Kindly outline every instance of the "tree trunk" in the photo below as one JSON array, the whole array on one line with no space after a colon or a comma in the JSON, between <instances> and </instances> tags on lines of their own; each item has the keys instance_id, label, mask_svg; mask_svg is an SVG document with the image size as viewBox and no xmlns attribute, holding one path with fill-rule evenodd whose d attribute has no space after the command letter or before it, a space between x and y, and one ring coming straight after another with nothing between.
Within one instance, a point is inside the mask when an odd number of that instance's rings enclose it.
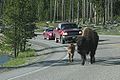
<instances>
[{"instance_id":1,"label":"tree trunk","mask_svg":"<svg viewBox=\"0 0 120 80\"><path fill-rule=\"evenodd\" d=\"M72 20L72 0L70 0L70 5L69 16L69 22L73 21Z\"/></svg>"},{"instance_id":2,"label":"tree trunk","mask_svg":"<svg viewBox=\"0 0 120 80\"><path fill-rule=\"evenodd\" d=\"M80 14L80 0L78 0L77 9L77 24L79 24Z\"/></svg>"},{"instance_id":3,"label":"tree trunk","mask_svg":"<svg viewBox=\"0 0 120 80\"><path fill-rule=\"evenodd\" d=\"M65 19L65 4L64 0L62 0L62 21L66 20Z\"/></svg>"},{"instance_id":4,"label":"tree trunk","mask_svg":"<svg viewBox=\"0 0 120 80\"><path fill-rule=\"evenodd\" d=\"M86 16L88 22L89 16L89 2L90 1L86 0Z\"/></svg>"},{"instance_id":5,"label":"tree trunk","mask_svg":"<svg viewBox=\"0 0 120 80\"><path fill-rule=\"evenodd\" d=\"M90 1L90 13L89 17L90 15L89 19L89 23L92 23L92 3Z\"/></svg>"},{"instance_id":6,"label":"tree trunk","mask_svg":"<svg viewBox=\"0 0 120 80\"><path fill-rule=\"evenodd\" d=\"M23 45L21 41L20 46L20 51L23 51Z\"/></svg>"},{"instance_id":7,"label":"tree trunk","mask_svg":"<svg viewBox=\"0 0 120 80\"><path fill-rule=\"evenodd\" d=\"M71 2L72 8L72 22L74 22L74 0L72 0L72 4Z\"/></svg>"},{"instance_id":8,"label":"tree trunk","mask_svg":"<svg viewBox=\"0 0 120 80\"><path fill-rule=\"evenodd\" d=\"M3 2L4 1L0 0L0 18L2 16L3 10Z\"/></svg>"},{"instance_id":9,"label":"tree trunk","mask_svg":"<svg viewBox=\"0 0 120 80\"><path fill-rule=\"evenodd\" d=\"M82 14L83 24L85 24L85 20L86 10L86 5L85 4L86 0L82 0Z\"/></svg>"},{"instance_id":10,"label":"tree trunk","mask_svg":"<svg viewBox=\"0 0 120 80\"><path fill-rule=\"evenodd\" d=\"M57 21L56 20L56 12L57 4L57 0L55 0L54 9L54 17L53 22Z\"/></svg>"},{"instance_id":11,"label":"tree trunk","mask_svg":"<svg viewBox=\"0 0 120 80\"><path fill-rule=\"evenodd\" d=\"M105 13L106 9L105 8L106 3L104 1L103 10L104 8L103 17L103 27L105 24L106 16L105 18L106 14L105 16L106 11Z\"/></svg>"},{"instance_id":12,"label":"tree trunk","mask_svg":"<svg viewBox=\"0 0 120 80\"><path fill-rule=\"evenodd\" d=\"M108 16L108 22L110 19L110 0L108 0L108 6L107 4L108 14L107 12Z\"/></svg>"},{"instance_id":13,"label":"tree trunk","mask_svg":"<svg viewBox=\"0 0 120 80\"><path fill-rule=\"evenodd\" d=\"M57 0L57 4L56 2L57 7L56 10L57 8L56 12L57 10L56 14L57 12L56 16L56 20L59 20L59 0Z\"/></svg>"},{"instance_id":14,"label":"tree trunk","mask_svg":"<svg viewBox=\"0 0 120 80\"><path fill-rule=\"evenodd\" d=\"M37 16L38 14L38 19L40 22L40 1L38 1L38 11Z\"/></svg>"},{"instance_id":15,"label":"tree trunk","mask_svg":"<svg viewBox=\"0 0 120 80\"><path fill-rule=\"evenodd\" d=\"M52 0L50 0L50 22L52 22L53 16L53 10L52 5L53 7L52 3L53 4Z\"/></svg>"},{"instance_id":16,"label":"tree trunk","mask_svg":"<svg viewBox=\"0 0 120 80\"><path fill-rule=\"evenodd\" d=\"M113 0L111 0L111 15L110 13L111 17L111 21L113 21Z\"/></svg>"},{"instance_id":17,"label":"tree trunk","mask_svg":"<svg viewBox=\"0 0 120 80\"><path fill-rule=\"evenodd\" d=\"M17 55L17 38L16 40L17 33L17 29L15 24L14 26L14 30L15 28L14 34L15 38L14 36L14 56L16 59Z\"/></svg>"},{"instance_id":18,"label":"tree trunk","mask_svg":"<svg viewBox=\"0 0 120 80\"><path fill-rule=\"evenodd\" d=\"M108 0L105 0L105 25L107 20L108 22L108 11L107 4Z\"/></svg>"},{"instance_id":19,"label":"tree trunk","mask_svg":"<svg viewBox=\"0 0 120 80\"><path fill-rule=\"evenodd\" d=\"M95 25L97 25L97 13L95 9L94 11L94 17Z\"/></svg>"},{"instance_id":20,"label":"tree trunk","mask_svg":"<svg viewBox=\"0 0 120 80\"><path fill-rule=\"evenodd\" d=\"M26 38L23 45L23 51L27 50L26 49Z\"/></svg>"}]
</instances>

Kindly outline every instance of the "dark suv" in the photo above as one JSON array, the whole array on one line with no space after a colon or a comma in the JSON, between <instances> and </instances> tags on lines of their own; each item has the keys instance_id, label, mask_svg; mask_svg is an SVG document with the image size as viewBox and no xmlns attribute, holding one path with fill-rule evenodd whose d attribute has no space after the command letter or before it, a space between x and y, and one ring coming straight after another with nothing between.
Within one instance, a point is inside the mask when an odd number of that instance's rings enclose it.
<instances>
[{"instance_id":1,"label":"dark suv","mask_svg":"<svg viewBox=\"0 0 120 80\"><path fill-rule=\"evenodd\" d=\"M78 29L78 26L74 23L70 23L66 22L68 23L59 23L55 30L53 32L55 36L55 41L57 42L61 42L63 44L69 42L76 42L76 39L78 35L81 35L82 31L81 31L79 27Z\"/></svg>"}]
</instances>

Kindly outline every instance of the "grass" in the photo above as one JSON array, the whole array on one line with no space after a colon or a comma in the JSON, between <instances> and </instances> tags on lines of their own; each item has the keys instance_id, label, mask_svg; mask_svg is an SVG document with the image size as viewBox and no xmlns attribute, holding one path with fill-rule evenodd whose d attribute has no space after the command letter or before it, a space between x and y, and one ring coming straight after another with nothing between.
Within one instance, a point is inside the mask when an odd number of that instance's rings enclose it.
<instances>
[{"instance_id":1,"label":"grass","mask_svg":"<svg viewBox=\"0 0 120 80\"><path fill-rule=\"evenodd\" d=\"M18 58L24 58L31 57L35 56L35 51L32 49L28 49L24 52L20 52L18 56Z\"/></svg>"},{"instance_id":2,"label":"grass","mask_svg":"<svg viewBox=\"0 0 120 80\"><path fill-rule=\"evenodd\" d=\"M100 28L96 30L99 34L106 35L120 35L120 26L115 26L109 27L109 26L104 28Z\"/></svg>"},{"instance_id":3,"label":"grass","mask_svg":"<svg viewBox=\"0 0 120 80\"><path fill-rule=\"evenodd\" d=\"M47 26L46 22L40 21L42 22L38 22L37 21L36 26L39 28L43 26Z\"/></svg>"},{"instance_id":4,"label":"grass","mask_svg":"<svg viewBox=\"0 0 120 80\"><path fill-rule=\"evenodd\" d=\"M3 67L17 67L26 63L28 63L29 60L33 59L34 56L35 58L35 51L33 49L29 49L24 52L20 52L17 58L12 58L7 62L4 64L3 63Z\"/></svg>"},{"instance_id":5,"label":"grass","mask_svg":"<svg viewBox=\"0 0 120 80\"><path fill-rule=\"evenodd\" d=\"M15 58L17 59L12 58L12 59L7 62L8 63L3 64L3 67L17 67L22 64L25 64L26 60L25 58Z\"/></svg>"},{"instance_id":6,"label":"grass","mask_svg":"<svg viewBox=\"0 0 120 80\"><path fill-rule=\"evenodd\" d=\"M42 28L47 27L53 27L53 28L57 26L58 23L52 23L48 22L48 23L44 21L40 21L42 22L37 22L36 24L37 30L36 28L35 32L43 32L45 30Z\"/></svg>"}]
</instances>

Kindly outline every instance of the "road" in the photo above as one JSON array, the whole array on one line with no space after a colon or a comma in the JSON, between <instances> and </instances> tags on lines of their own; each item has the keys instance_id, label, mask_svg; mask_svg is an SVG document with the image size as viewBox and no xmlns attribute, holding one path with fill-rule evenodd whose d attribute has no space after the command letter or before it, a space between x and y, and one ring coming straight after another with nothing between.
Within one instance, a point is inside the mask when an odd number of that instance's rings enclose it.
<instances>
[{"instance_id":1,"label":"road","mask_svg":"<svg viewBox=\"0 0 120 80\"><path fill-rule=\"evenodd\" d=\"M6 72L0 74L0 80L119 80L120 78L120 36L114 36L102 35L101 34L100 39L96 54L96 63L94 64L90 64L89 60L89 56L87 56L87 61L85 65L83 67L81 64L80 55L76 52L75 51L74 62L72 63L68 63L67 60L68 57L66 53L66 46L69 44L65 44L55 43L52 39L51 41L47 40L43 40L41 35L40 35L34 39L30 40L31 43L33 43L32 47L35 48L37 53L38 57L36 57L37 61L29 65L27 65L23 67Z\"/></svg>"}]
</instances>

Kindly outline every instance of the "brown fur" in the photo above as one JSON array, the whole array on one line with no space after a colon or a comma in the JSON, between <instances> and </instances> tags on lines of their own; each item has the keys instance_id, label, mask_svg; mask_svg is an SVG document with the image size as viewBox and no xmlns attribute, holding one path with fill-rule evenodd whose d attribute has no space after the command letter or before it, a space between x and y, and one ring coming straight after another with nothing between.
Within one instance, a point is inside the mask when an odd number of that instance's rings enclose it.
<instances>
[{"instance_id":1,"label":"brown fur","mask_svg":"<svg viewBox=\"0 0 120 80\"><path fill-rule=\"evenodd\" d=\"M73 62L73 58L75 49L75 45L72 43L71 42L67 48L67 52L69 56L69 60L67 61L72 62Z\"/></svg>"},{"instance_id":2,"label":"brown fur","mask_svg":"<svg viewBox=\"0 0 120 80\"><path fill-rule=\"evenodd\" d=\"M95 42L94 39L94 32L91 28L87 27L86 26L83 30L82 36L87 37L85 38L90 39L94 42Z\"/></svg>"},{"instance_id":3,"label":"brown fur","mask_svg":"<svg viewBox=\"0 0 120 80\"><path fill-rule=\"evenodd\" d=\"M86 26L83 30L83 31L82 35L78 37L77 46L77 50L78 52L81 56L82 61L82 65L84 65L86 58L86 54L89 54L90 53L91 60L91 64L95 62L95 57L94 56L97 48L99 37L97 33L98 32L96 32L91 29L87 27Z\"/></svg>"}]
</instances>

